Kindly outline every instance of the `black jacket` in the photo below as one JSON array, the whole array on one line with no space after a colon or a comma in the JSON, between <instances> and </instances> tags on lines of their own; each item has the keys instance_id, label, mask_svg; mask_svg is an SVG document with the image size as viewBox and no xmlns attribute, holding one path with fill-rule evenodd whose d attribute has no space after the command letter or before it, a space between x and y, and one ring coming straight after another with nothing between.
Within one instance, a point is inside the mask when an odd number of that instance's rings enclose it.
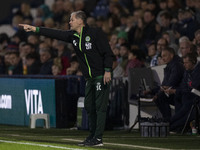
<instances>
[{"instance_id":1,"label":"black jacket","mask_svg":"<svg viewBox=\"0 0 200 150\"><path fill-rule=\"evenodd\" d=\"M179 88L176 90L176 94L180 94L178 95L184 94L191 93L191 90L194 88L198 90L200 90L200 63L197 63L197 64L193 70L189 70L185 71L184 76Z\"/></svg>"},{"instance_id":2,"label":"black jacket","mask_svg":"<svg viewBox=\"0 0 200 150\"><path fill-rule=\"evenodd\" d=\"M164 69L164 78L162 84L162 86L169 86L175 88L179 85L183 77L184 71L184 67L181 61L181 58L179 56L175 55L174 57L167 65Z\"/></svg>"},{"instance_id":3,"label":"black jacket","mask_svg":"<svg viewBox=\"0 0 200 150\"><path fill-rule=\"evenodd\" d=\"M39 29L39 34L53 38L71 43L72 43L77 55L79 59L80 66L83 74L86 78L91 78L103 75L106 69L111 70L114 56L111 49L106 36L100 28L91 28L86 25L86 26L82 28L82 31L80 35L79 35L74 31L69 30L67 31L52 29L41 27Z\"/></svg>"}]
</instances>

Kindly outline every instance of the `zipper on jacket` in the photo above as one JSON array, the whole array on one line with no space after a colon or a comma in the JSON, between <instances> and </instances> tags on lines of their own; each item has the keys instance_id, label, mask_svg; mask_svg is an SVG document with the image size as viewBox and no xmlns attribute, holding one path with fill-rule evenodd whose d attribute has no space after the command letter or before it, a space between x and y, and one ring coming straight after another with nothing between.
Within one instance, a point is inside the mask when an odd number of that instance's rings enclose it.
<instances>
[{"instance_id":1,"label":"zipper on jacket","mask_svg":"<svg viewBox=\"0 0 200 150\"><path fill-rule=\"evenodd\" d=\"M88 66L89 74L89 75L92 79L91 69L89 64L88 61L86 54L82 51L81 44L82 38L83 26L81 29L80 37L79 35L75 33L74 35L78 37L79 39L79 49L82 53L83 52L87 66Z\"/></svg>"}]
</instances>

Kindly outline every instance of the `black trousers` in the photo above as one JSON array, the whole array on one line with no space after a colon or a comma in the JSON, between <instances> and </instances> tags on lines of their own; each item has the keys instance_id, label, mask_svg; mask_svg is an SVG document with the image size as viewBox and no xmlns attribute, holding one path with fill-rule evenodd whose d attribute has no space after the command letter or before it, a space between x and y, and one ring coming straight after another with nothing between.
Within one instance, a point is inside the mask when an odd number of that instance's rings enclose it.
<instances>
[{"instance_id":1,"label":"black trousers","mask_svg":"<svg viewBox=\"0 0 200 150\"><path fill-rule=\"evenodd\" d=\"M103 81L103 77L99 78L91 79L88 79L86 83L85 96L85 100L84 102L85 108L87 112L89 121L90 137L102 138L105 126L106 116L108 103L109 97L110 84L108 84L104 85Z\"/></svg>"},{"instance_id":2,"label":"black trousers","mask_svg":"<svg viewBox=\"0 0 200 150\"><path fill-rule=\"evenodd\" d=\"M164 92L160 92L158 95L157 100L156 98L155 103L159 109L162 115L164 120L168 122L170 122L170 120L172 116L170 105L174 105L174 95L166 96Z\"/></svg>"}]
</instances>

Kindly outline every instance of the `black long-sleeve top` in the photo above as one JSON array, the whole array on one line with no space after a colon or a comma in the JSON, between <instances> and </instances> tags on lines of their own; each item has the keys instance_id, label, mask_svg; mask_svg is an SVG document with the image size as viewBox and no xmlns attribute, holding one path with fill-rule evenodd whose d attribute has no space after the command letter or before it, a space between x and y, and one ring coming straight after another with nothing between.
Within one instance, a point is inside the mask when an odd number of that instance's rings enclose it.
<instances>
[{"instance_id":1,"label":"black long-sleeve top","mask_svg":"<svg viewBox=\"0 0 200 150\"><path fill-rule=\"evenodd\" d=\"M39 34L53 38L67 42L72 43L76 53L79 59L81 70L85 78L92 78L103 75L105 71L111 71L114 56L111 49L106 36L100 28L92 28L86 25L86 26L82 28L80 35L77 32L69 30L65 31L63 30L53 29L41 27L39 29Z\"/></svg>"}]
</instances>

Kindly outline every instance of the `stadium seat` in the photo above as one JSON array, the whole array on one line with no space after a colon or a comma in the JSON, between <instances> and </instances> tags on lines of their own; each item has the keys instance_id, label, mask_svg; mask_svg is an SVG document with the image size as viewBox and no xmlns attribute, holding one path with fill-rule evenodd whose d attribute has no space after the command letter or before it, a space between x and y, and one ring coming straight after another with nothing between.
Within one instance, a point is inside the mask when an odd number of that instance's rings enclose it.
<instances>
[{"instance_id":1,"label":"stadium seat","mask_svg":"<svg viewBox=\"0 0 200 150\"><path fill-rule=\"evenodd\" d=\"M45 122L45 128L48 129L50 128L50 123L49 114L31 114L30 117L30 128L32 128L32 129L36 127L36 120L39 119L43 119Z\"/></svg>"}]
</instances>

